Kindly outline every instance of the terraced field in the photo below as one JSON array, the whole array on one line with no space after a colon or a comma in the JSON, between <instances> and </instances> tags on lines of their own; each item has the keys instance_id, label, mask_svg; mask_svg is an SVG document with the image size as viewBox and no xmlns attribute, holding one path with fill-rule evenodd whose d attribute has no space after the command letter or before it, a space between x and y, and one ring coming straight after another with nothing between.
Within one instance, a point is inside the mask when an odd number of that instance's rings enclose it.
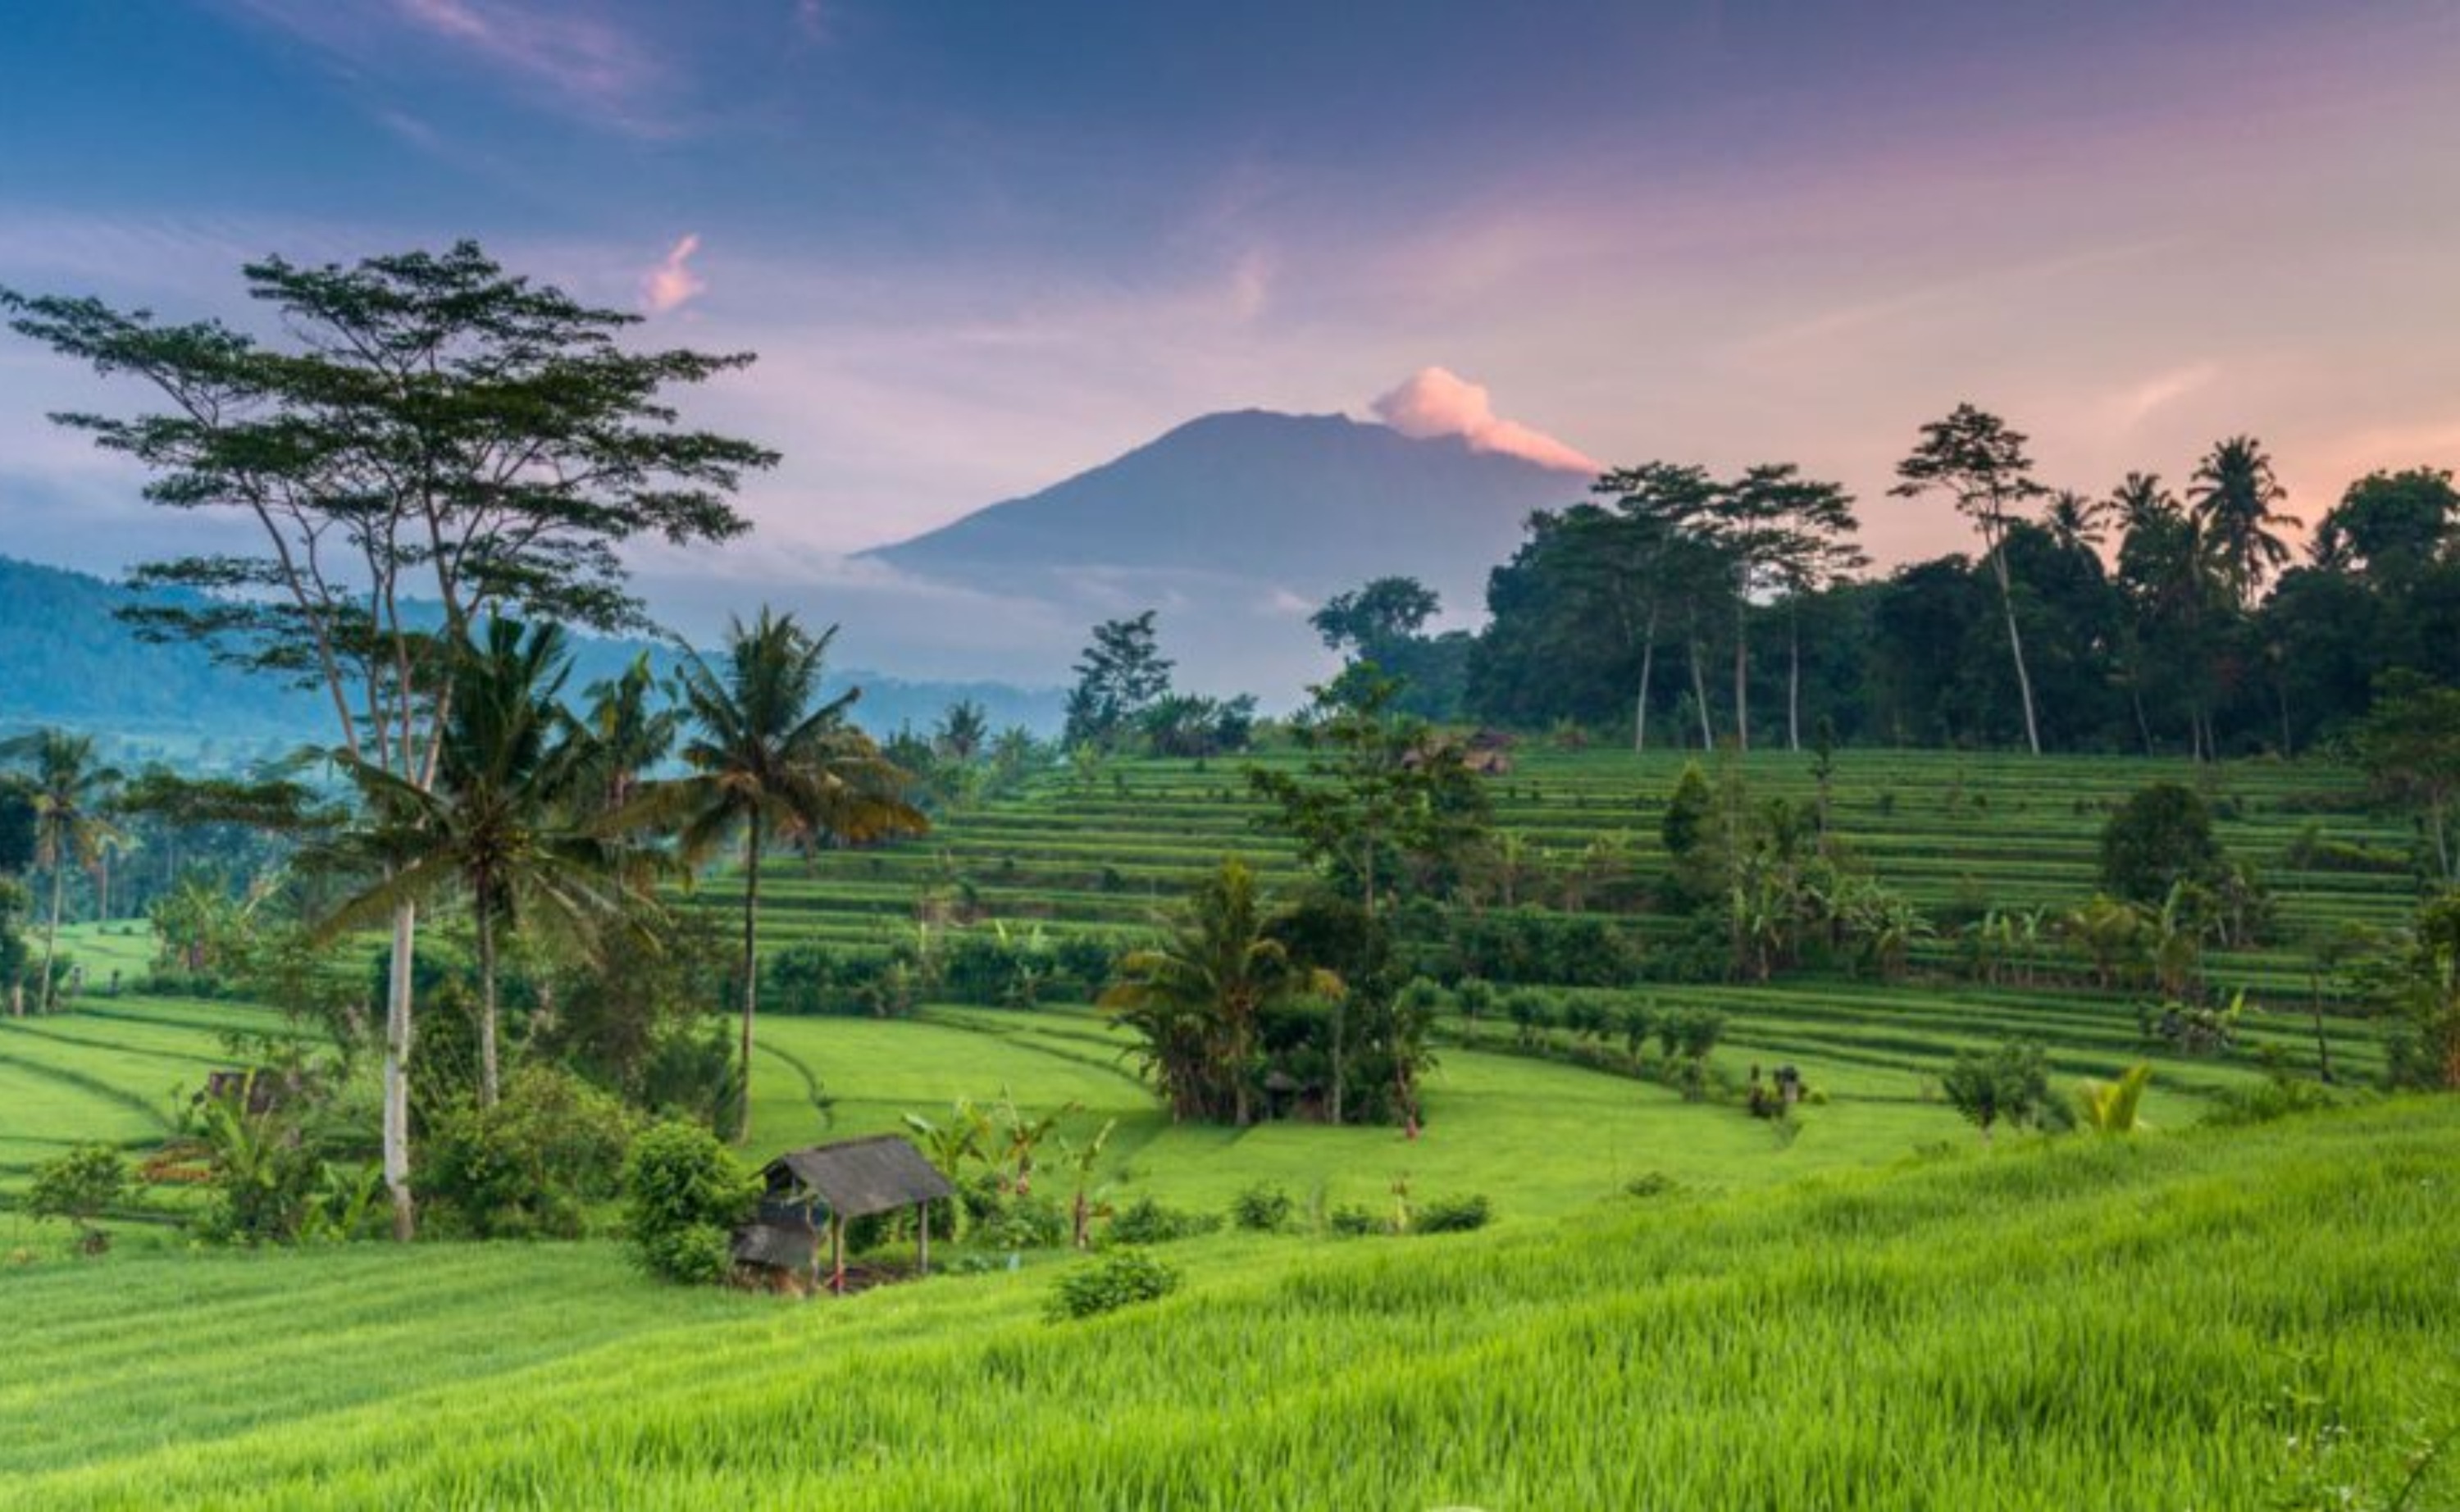
<instances>
[{"instance_id":1,"label":"terraced field","mask_svg":"<svg viewBox=\"0 0 2460 1512\"><path fill-rule=\"evenodd\" d=\"M2216 958L2218 976L2284 993L2308 990L2308 949L2345 922L2393 926L2415 905L2416 882L2404 865L2414 835L2407 822L2371 811L2356 773L2325 762L2244 761L2198 769L2182 762L1920 752L1841 753L1831 805L1835 832L1880 881L1933 914L2070 907L2096 890L2098 834L2110 810L2144 784L2165 779L2198 785L2215 806L2224 846L2256 864L2277 898L2278 944ZM1199 869L1225 853L1247 857L1271 884L1287 889L1302 879L1287 843L1262 830L1238 761L1202 762L1118 761L1090 784L1050 773L1022 794L944 819L929 838L863 852L824 854L805 869L775 868L766 888L773 948L800 940L872 947L909 937L919 917L963 899L987 917L1110 936L1137 929ZM1662 808L1687 759L1682 753L1554 752L1517 752L1514 772L1490 780L1501 829L1517 838L1529 862L1522 898L1543 904L1593 846L1606 849L1616 874L1646 879L1663 873ZM1765 752L1741 760L1750 796L1809 806L1816 794L1812 756ZM2383 870L2307 870L2290 863L2294 843L2310 828L2316 838L2364 849ZM692 896L700 906L727 908L735 897L721 875L706 880ZM1645 937L1665 935L1669 922L1608 915Z\"/></svg>"}]
</instances>

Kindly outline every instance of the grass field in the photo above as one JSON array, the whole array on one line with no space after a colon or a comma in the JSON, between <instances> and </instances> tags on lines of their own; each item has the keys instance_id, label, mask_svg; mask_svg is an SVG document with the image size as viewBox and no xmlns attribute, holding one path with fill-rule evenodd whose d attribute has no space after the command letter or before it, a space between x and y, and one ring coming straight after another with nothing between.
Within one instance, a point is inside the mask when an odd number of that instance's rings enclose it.
<instances>
[{"instance_id":1,"label":"grass field","mask_svg":"<svg viewBox=\"0 0 2460 1512\"><path fill-rule=\"evenodd\" d=\"M2261 864L2280 902L2275 943L2216 960L2214 975L2269 1000L2226 1056L2149 1048L2126 995L1966 982L1943 943L1908 984L1793 977L1764 986L1643 984L1573 995L1724 1010L1720 1072L1791 1062L1821 1095L1788 1131L1574 1061L1569 1029L1516 1047L1510 1023L1444 1021L1420 1139L1388 1128L1172 1125L1103 1017L1079 1005L1023 1011L928 1003L908 1020L770 1015L762 1022L750 1153L897 1128L961 1097L1070 1113L1071 1134L1117 1121L1097 1195L1219 1212L1240 1190L1272 1182L1311 1210L1482 1193L1499 1220L1483 1235L1360 1240L1222 1233L1164 1247L1190 1279L1177 1298L1104 1322L1053 1327L1039 1315L1061 1255L818 1305L652 1286L612 1243L340 1247L262 1255L191 1250L167 1224L126 1225L111 1257L69 1260L63 1231L9 1209L33 1164L84 1140L155 1148L234 1034L280 1032L275 1015L248 1005L98 990L142 974L150 942L121 925L68 933L94 988L69 1013L0 1022L1 1506L1571 1507L2186 1507L2460 1506L2460 1464L2435 1467L2396 1503L2409 1450L2460 1425L2458 1106L2396 1100L2250 1129L2197 1129L2220 1095L2259 1080L2259 1050L2311 1069L2310 949L2345 922L2397 923L2416 885L2393 868L2303 872L2283 862L2301 833L2391 859L2407 843L2333 767L2247 763L2203 774L2230 846ZM886 945L960 887L991 918L1125 939L1220 853L1246 853L1285 891L1300 880L1228 766L1135 762L1085 788L1059 777L948 821L929 841L780 869L770 944ZM2094 841L2107 807L2174 764L1933 756L1847 756L1837 796L1846 837L1882 881L1938 910L2071 905L2091 891ZM1531 751L1496 794L1531 853L1536 897L1601 838L1636 871L1655 869L1657 810L1682 758ZM2013 1037L2046 1046L2059 1089L2152 1060L2147 1136L1980 1141L1936 1094L1955 1052ZM2334 1012L2323 1024L2344 1081L2381 1069L2380 1026ZM1807 760L1752 757L1753 792L1807 797ZM729 904L721 877L695 890L695 906Z\"/></svg>"},{"instance_id":2,"label":"grass field","mask_svg":"<svg viewBox=\"0 0 2460 1512\"><path fill-rule=\"evenodd\" d=\"M602 1245L147 1257L4 1279L11 1345L0 1357L0 1501L20 1508L190 1505L265 1507L1440 1507L2219 1508L2388 1504L2422 1437L2448 1435L2460 1409L2460 1295L2449 1261L2460 1238L2460 1106L2411 1102L2237 1133L2015 1145L1741 1194L1610 1201L1565 1220L1459 1237L1347 1241L1243 1236L1166 1246L1190 1282L1164 1304L1085 1324L1041 1322L1048 1270L949 1278L815 1305L654 1288ZM2405 1505L2450 1507L2456 1484L2449 1465L2428 1470ZM2322 1501L2338 1485L2380 1500Z\"/></svg>"}]
</instances>

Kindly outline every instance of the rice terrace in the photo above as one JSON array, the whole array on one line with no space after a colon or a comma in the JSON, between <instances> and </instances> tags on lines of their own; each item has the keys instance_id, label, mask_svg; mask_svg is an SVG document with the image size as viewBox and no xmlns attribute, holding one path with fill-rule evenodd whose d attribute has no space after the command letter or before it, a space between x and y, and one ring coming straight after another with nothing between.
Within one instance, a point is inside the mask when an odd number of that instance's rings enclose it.
<instances>
[{"instance_id":1,"label":"rice terrace","mask_svg":"<svg viewBox=\"0 0 2460 1512\"><path fill-rule=\"evenodd\" d=\"M0 186L0 1508L2119 1509L2421 1512L2460 1506L2460 493L2448 240L2460 26L2425 6L2085 8L1531 6L1508 28L1454 6L1172 8L526 0L202 1L36 14L0 54L13 175Z\"/></svg>"}]
</instances>

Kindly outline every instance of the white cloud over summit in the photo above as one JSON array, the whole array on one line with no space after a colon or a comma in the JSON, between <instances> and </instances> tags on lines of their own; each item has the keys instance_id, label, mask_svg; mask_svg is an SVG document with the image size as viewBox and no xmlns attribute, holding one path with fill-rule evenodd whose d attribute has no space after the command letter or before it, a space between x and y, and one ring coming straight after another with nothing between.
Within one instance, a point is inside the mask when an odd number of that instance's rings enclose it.
<instances>
[{"instance_id":1,"label":"white cloud over summit","mask_svg":"<svg viewBox=\"0 0 2460 1512\"><path fill-rule=\"evenodd\" d=\"M1389 427L1413 437L1460 437L1474 450L1518 457L1550 468L1592 474L1602 471L1599 463L1565 442L1518 422L1495 415L1488 390L1442 367L1426 367L1373 402L1371 412Z\"/></svg>"}]
</instances>

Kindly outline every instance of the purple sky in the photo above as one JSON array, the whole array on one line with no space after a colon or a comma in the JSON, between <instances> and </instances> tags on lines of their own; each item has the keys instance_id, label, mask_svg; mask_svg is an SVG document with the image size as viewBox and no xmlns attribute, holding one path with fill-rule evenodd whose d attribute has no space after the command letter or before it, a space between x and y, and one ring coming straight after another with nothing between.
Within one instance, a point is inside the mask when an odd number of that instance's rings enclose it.
<instances>
[{"instance_id":1,"label":"purple sky","mask_svg":"<svg viewBox=\"0 0 2460 1512\"><path fill-rule=\"evenodd\" d=\"M2316 512L2366 469L2460 460L2460 7L2197 0L2000 5L943 4L838 0L583 4L580 0L135 0L35 9L0 52L0 286L102 293L176 314L241 312L236 265L262 252L333 259L475 235L515 266L651 315L650 337L762 353L693 412L782 448L789 461L752 495L758 543L717 564L647 564L659 573L829 586L851 571L835 560L1097 463L1199 412L1250 406L1360 415L1422 369L1447 369L1386 409L1423 430L1477 419L1493 443L1605 459L1792 460L1852 485L1882 562L1962 545L1955 521L1882 492L1919 423L1969 397L2032 433L2046 482L2102 492L2131 467L2181 479L2215 437L2252 431L2272 449L2299 513ZM40 419L95 391L46 353L0 341L0 550L111 569L166 539L124 474Z\"/></svg>"}]
</instances>

